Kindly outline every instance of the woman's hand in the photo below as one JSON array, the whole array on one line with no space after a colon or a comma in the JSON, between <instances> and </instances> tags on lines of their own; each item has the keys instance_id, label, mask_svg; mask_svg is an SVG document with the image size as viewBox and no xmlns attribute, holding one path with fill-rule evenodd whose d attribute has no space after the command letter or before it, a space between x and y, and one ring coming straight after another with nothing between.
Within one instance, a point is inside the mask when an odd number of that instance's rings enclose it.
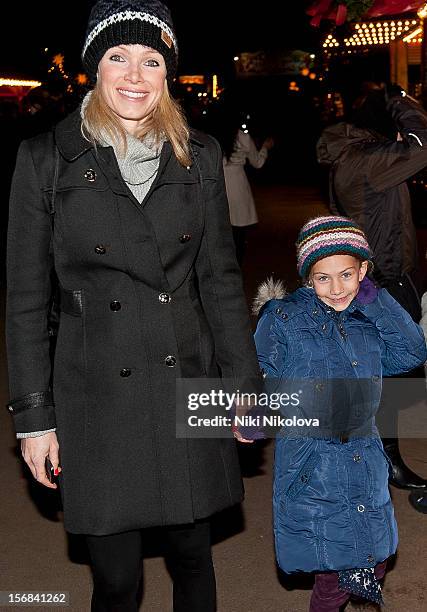
<instances>
[{"instance_id":1,"label":"woman's hand","mask_svg":"<svg viewBox=\"0 0 427 612\"><path fill-rule=\"evenodd\" d=\"M235 439L239 442L248 444L249 443L250 444L254 442L254 440L244 438L240 432L239 431L236 425L232 425L232 431Z\"/></svg>"},{"instance_id":2,"label":"woman's hand","mask_svg":"<svg viewBox=\"0 0 427 612\"><path fill-rule=\"evenodd\" d=\"M262 146L268 150L272 150L271 149L274 145L274 139L271 137L267 137L269 138L266 138Z\"/></svg>"},{"instance_id":3,"label":"woman's hand","mask_svg":"<svg viewBox=\"0 0 427 612\"><path fill-rule=\"evenodd\" d=\"M45 464L46 457L48 456L54 468L55 476L62 470L59 466L59 446L56 434L55 432L50 432L38 437L23 438L21 441L21 450L23 458L29 467L35 479L41 484L49 488L56 489L57 483L51 483L47 477L46 473Z\"/></svg>"}]
</instances>

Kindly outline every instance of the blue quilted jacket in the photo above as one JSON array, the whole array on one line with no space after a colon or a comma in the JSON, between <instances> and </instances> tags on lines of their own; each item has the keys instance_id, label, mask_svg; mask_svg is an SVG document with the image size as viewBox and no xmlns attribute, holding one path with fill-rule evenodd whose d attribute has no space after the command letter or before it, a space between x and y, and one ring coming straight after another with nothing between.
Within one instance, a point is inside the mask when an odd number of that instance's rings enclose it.
<instances>
[{"instance_id":1,"label":"blue quilted jacket","mask_svg":"<svg viewBox=\"0 0 427 612\"><path fill-rule=\"evenodd\" d=\"M397 545L397 528L388 487L389 463L376 428L373 423L369 435L350 437L346 443L332 435L304 436L282 431L276 439L273 501L275 545L278 564L284 572L337 570L375 566L395 552ZM261 312L255 336L260 365L266 376L285 382L341 379L371 381L374 389L361 414L366 423L373 421L379 404L382 376L390 376L409 371L427 360L426 344L422 331L384 288L380 290L374 302L363 306L355 299L345 311L338 313L319 300L312 289L302 288L279 300L269 300ZM309 398L324 415L325 406L318 402L322 389Z\"/></svg>"}]
</instances>

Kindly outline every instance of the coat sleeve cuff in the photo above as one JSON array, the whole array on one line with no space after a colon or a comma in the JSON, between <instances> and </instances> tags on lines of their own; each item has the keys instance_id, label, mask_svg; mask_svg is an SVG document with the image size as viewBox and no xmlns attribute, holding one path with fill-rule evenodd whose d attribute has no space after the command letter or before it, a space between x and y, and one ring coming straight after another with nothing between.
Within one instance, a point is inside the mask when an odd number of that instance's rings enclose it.
<instances>
[{"instance_id":1,"label":"coat sleeve cuff","mask_svg":"<svg viewBox=\"0 0 427 612\"><path fill-rule=\"evenodd\" d=\"M48 430L56 427L56 422L53 398L51 391L39 392L29 394L11 401L7 405L7 409L13 417L16 433L22 433Z\"/></svg>"},{"instance_id":2,"label":"coat sleeve cuff","mask_svg":"<svg viewBox=\"0 0 427 612\"><path fill-rule=\"evenodd\" d=\"M23 433L17 433L16 436L17 439L22 439L29 438L40 437L48 433L57 431L56 430L56 428L52 428L52 429L42 431Z\"/></svg>"}]
</instances>

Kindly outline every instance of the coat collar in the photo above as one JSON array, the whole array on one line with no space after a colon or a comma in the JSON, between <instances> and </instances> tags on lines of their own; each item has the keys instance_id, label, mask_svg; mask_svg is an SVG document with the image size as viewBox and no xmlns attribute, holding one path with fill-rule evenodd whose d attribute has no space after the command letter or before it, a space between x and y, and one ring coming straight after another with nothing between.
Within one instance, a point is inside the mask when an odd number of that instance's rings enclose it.
<instances>
[{"instance_id":1,"label":"coat collar","mask_svg":"<svg viewBox=\"0 0 427 612\"><path fill-rule=\"evenodd\" d=\"M81 131L81 126L80 107L73 112L57 124L54 129L54 136L56 144L62 156L68 161L73 161L79 157L88 150L93 149L93 144L85 139Z\"/></svg>"},{"instance_id":2,"label":"coat collar","mask_svg":"<svg viewBox=\"0 0 427 612\"><path fill-rule=\"evenodd\" d=\"M273 296L260 307L259 316L267 312L275 310L284 318L288 319L302 313L308 315L316 324L325 322L331 319L338 321L344 321L357 311L363 313L365 306L355 298L344 311L336 311L331 307L327 305L318 298L312 288L301 287L292 293L281 297L278 295ZM282 315L286 312L286 316Z\"/></svg>"},{"instance_id":3,"label":"coat collar","mask_svg":"<svg viewBox=\"0 0 427 612\"><path fill-rule=\"evenodd\" d=\"M68 161L73 161L89 150L94 149L93 144L85 139L81 131L81 124L80 107L79 107L55 126L54 131L54 136L56 144L62 156ZM198 153L197 149L204 148L204 143L196 131L190 129L190 143L196 147L192 147L194 154Z\"/></svg>"}]
</instances>

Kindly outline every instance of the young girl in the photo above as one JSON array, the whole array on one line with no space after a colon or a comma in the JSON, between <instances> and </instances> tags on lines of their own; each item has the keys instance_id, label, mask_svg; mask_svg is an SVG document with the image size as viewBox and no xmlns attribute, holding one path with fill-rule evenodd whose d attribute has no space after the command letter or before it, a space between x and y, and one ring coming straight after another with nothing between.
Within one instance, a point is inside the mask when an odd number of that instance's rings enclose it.
<instances>
[{"instance_id":1,"label":"young girl","mask_svg":"<svg viewBox=\"0 0 427 612\"><path fill-rule=\"evenodd\" d=\"M382 604L381 590L378 581L384 576L387 558L397 550L397 529L388 488L388 463L374 420L379 401L382 375L390 376L408 371L422 364L427 358L426 343L421 329L385 289L378 290L366 276L371 260L371 252L364 233L349 219L336 216L314 218L303 226L297 241L297 267L305 285L289 295L277 295L277 286L264 285L256 301L262 308L255 336L260 365L266 377L280 378L284 385L297 381L305 382L304 392L312 380L318 395L311 395L312 416L316 417L316 409L323 414L320 400L323 386L313 382L323 380L332 385L337 378L346 385L374 385L362 415L351 403L347 423L357 414L359 425L371 426L367 435L350 429L331 435L295 433L289 428L281 431L276 442L273 504L275 544L278 564L284 572L316 572L309 612L336 612L348 601L351 593ZM331 423L330 432L337 431Z\"/></svg>"}]
</instances>

